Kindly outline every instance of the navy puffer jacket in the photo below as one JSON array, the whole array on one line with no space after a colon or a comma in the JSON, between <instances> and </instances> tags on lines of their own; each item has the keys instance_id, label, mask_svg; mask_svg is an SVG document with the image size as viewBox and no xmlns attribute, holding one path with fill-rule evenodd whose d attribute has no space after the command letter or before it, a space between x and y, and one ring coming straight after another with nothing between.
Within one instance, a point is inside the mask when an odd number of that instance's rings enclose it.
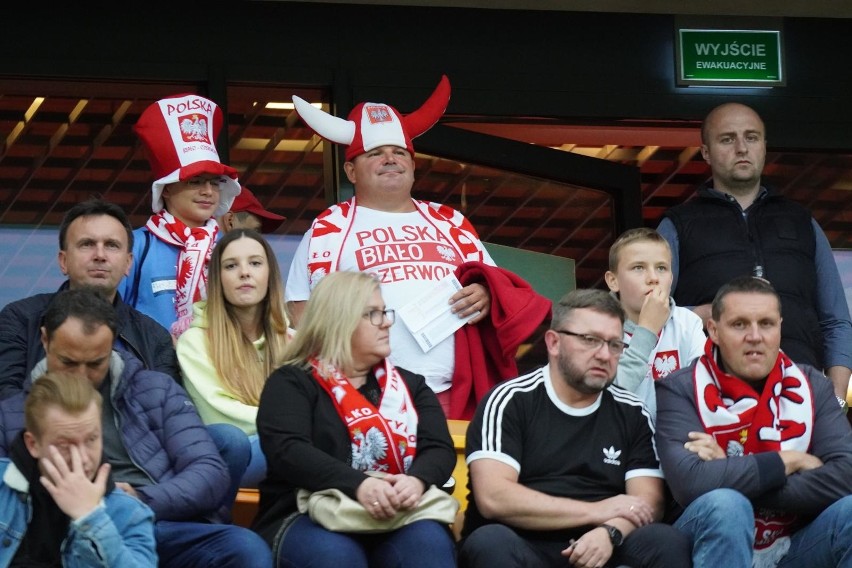
<instances>
[{"instance_id":1,"label":"navy puffer jacket","mask_svg":"<svg viewBox=\"0 0 852 568\"><path fill-rule=\"evenodd\" d=\"M110 398L124 445L134 463L155 482L151 485L137 488L140 499L154 511L156 520L176 521L213 519L228 490L229 474L215 445L189 397L182 387L166 374L145 369L141 362L127 352L114 350L110 364L112 381ZM21 393L0 401L1 455L6 456L13 440L24 427L23 402L31 387L33 378L41 376L46 369L46 359L36 365Z\"/></svg>"}]
</instances>

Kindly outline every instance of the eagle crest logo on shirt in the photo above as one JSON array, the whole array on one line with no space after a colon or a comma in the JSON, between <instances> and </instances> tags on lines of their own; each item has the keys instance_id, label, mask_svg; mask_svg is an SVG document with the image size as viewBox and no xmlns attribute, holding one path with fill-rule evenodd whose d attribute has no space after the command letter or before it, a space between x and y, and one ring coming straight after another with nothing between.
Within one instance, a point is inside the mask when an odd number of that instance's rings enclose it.
<instances>
[{"instance_id":1,"label":"eagle crest logo on shirt","mask_svg":"<svg viewBox=\"0 0 852 568\"><path fill-rule=\"evenodd\" d=\"M455 261L456 256L456 252L450 247L441 245L437 247L437 251L443 259L449 262Z\"/></svg>"},{"instance_id":2,"label":"eagle crest logo on shirt","mask_svg":"<svg viewBox=\"0 0 852 568\"><path fill-rule=\"evenodd\" d=\"M658 352L655 356L652 367L652 372L654 380L658 380L667 376L676 370L680 368L679 357L677 350L671 350Z\"/></svg>"}]
</instances>

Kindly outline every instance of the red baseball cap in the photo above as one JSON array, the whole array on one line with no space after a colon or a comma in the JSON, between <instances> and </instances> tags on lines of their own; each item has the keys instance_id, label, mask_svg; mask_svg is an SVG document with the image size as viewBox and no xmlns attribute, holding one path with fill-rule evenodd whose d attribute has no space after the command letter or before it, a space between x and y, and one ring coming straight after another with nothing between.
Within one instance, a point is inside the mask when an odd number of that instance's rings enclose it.
<instances>
[{"instance_id":1,"label":"red baseball cap","mask_svg":"<svg viewBox=\"0 0 852 568\"><path fill-rule=\"evenodd\" d=\"M247 212L255 215L261 218L262 230L263 233L272 233L280 227L286 217L276 214L265 209L253 193L246 186L241 186L241 192L236 196L229 212Z\"/></svg>"}]
</instances>

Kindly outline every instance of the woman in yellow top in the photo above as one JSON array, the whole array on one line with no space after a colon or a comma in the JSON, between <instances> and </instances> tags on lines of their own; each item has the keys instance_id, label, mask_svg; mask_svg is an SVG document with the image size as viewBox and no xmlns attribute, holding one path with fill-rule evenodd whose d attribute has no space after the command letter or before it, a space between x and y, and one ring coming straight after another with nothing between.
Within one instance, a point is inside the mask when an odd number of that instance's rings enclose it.
<instances>
[{"instance_id":1,"label":"woman in yellow top","mask_svg":"<svg viewBox=\"0 0 852 568\"><path fill-rule=\"evenodd\" d=\"M209 265L208 298L193 305L194 315L191 327L179 338L176 348L185 386L205 424L230 423L242 429L250 438L252 450L251 460L240 483L240 487L255 487L266 476L266 461L259 445L255 423L260 395L267 378L279 365L282 352L288 340L288 320L283 300L283 283L275 255L267 241L258 232L242 229L231 231L221 238L214 248Z\"/></svg>"}]
</instances>

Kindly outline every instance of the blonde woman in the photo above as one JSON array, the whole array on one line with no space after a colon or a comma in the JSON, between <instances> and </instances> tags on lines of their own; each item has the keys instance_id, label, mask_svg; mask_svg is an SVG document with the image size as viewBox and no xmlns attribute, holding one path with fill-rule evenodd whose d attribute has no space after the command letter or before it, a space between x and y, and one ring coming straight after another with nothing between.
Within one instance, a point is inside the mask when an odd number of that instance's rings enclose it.
<instances>
[{"instance_id":1,"label":"blonde woman","mask_svg":"<svg viewBox=\"0 0 852 568\"><path fill-rule=\"evenodd\" d=\"M240 482L240 487L255 487L265 477L266 462L258 442L255 422L261 392L268 376L279 366L288 338L288 321L283 301L283 283L273 250L260 234L252 230L240 229L226 234L216 245L211 256L207 300L195 303L192 326L177 341L177 353L186 388L205 424L228 423L237 426L248 435L252 446L251 460Z\"/></svg>"},{"instance_id":2,"label":"blonde woman","mask_svg":"<svg viewBox=\"0 0 852 568\"><path fill-rule=\"evenodd\" d=\"M434 392L427 386L424 377L393 366L388 359L390 353L389 330L395 319L394 311L386 308L376 277L362 272L335 272L322 279L313 292L300 321L300 327L286 351L284 364L269 377L262 394L257 420L258 433L268 460L268 475L261 487L260 507L253 527L273 548L278 562L289 567L338 568L455 568L454 545L447 525L434 520L420 520L389 531L372 534L337 532L325 528L297 510L296 494L298 487L313 491L334 488L357 500L374 520L389 519L402 511L416 509L424 492L433 485L440 486L450 477L456 458L444 414ZM388 474L383 480L367 474L376 470Z\"/></svg>"}]
</instances>

